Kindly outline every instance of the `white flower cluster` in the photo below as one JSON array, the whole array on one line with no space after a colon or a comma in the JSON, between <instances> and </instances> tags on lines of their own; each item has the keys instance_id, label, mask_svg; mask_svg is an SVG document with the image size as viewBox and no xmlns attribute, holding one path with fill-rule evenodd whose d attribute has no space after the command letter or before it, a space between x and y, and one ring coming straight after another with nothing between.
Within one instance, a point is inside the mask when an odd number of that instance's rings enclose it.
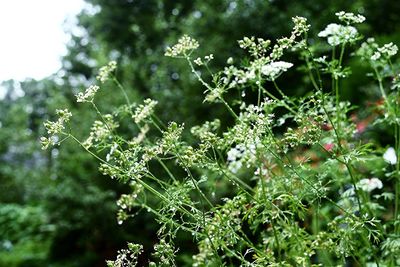
<instances>
[{"instance_id":1,"label":"white flower cluster","mask_svg":"<svg viewBox=\"0 0 400 267\"><path fill-rule=\"evenodd\" d=\"M239 144L229 150L227 154L228 168L232 173L236 173L243 167L243 163L245 166L249 167L251 166L250 162L254 162L256 159L256 155L257 143L259 143L259 139L255 143L241 144Z\"/></svg>"},{"instance_id":2,"label":"white flower cluster","mask_svg":"<svg viewBox=\"0 0 400 267\"><path fill-rule=\"evenodd\" d=\"M348 24L348 25L351 24L361 23L365 21L366 18L363 16L358 14L356 15L353 13L349 13L342 11L338 12L334 14L339 18L339 20L344 22Z\"/></svg>"},{"instance_id":3,"label":"white flower cluster","mask_svg":"<svg viewBox=\"0 0 400 267\"><path fill-rule=\"evenodd\" d=\"M374 54L371 57L371 59L375 61L381 58L381 57L385 58L389 58L397 54L398 50L398 47L394 44L391 42L387 44L386 44L382 47L378 47Z\"/></svg>"},{"instance_id":4,"label":"white flower cluster","mask_svg":"<svg viewBox=\"0 0 400 267\"><path fill-rule=\"evenodd\" d=\"M214 55L212 54L205 56L203 61L202 57L201 59L199 56L198 58L194 60L194 63L199 66L201 66L208 63L212 60L214 59Z\"/></svg>"},{"instance_id":5,"label":"white flower cluster","mask_svg":"<svg viewBox=\"0 0 400 267\"><path fill-rule=\"evenodd\" d=\"M132 117L134 119L135 123L139 123L149 117L154 112L154 108L157 104L158 102L154 100L150 99L145 99L144 102L144 104L139 105L136 109Z\"/></svg>"},{"instance_id":6,"label":"white flower cluster","mask_svg":"<svg viewBox=\"0 0 400 267\"><path fill-rule=\"evenodd\" d=\"M278 77L284 72L285 72L294 65L291 63L286 62L282 61L278 61L276 62L272 62L261 67L261 73L266 76L268 80L273 81Z\"/></svg>"},{"instance_id":7,"label":"white flower cluster","mask_svg":"<svg viewBox=\"0 0 400 267\"><path fill-rule=\"evenodd\" d=\"M111 147L109 152L107 153L106 157L106 161L109 162L112 158L115 152L117 151L118 145L117 143L114 143Z\"/></svg>"},{"instance_id":8,"label":"white flower cluster","mask_svg":"<svg viewBox=\"0 0 400 267\"><path fill-rule=\"evenodd\" d=\"M320 37L327 37L327 41L329 45L334 46L336 46L345 43L353 42L358 39L358 34L357 29L351 26L345 26L334 23L331 23L322 31L317 35Z\"/></svg>"},{"instance_id":9,"label":"white flower cluster","mask_svg":"<svg viewBox=\"0 0 400 267\"><path fill-rule=\"evenodd\" d=\"M140 131L136 137L132 139L133 140L129 143L132 145L138 144L142 142L145 138L147 133L150 129L148 125L146 123L144 126L140 128Z\"/></svg>"},{"instance_id":10,"label":"white flower cluster","mask_svg":"<svg viewBox=\"0 0 400 267\"><path fill-rule=\"evenodd\" d=\"M224 76L220 79L224 86L225 90L242 86L248 83L259 82L257 78L267 79L268 80L273 81L294 65L288 62L280 61L280 59L283 55L285 50L292 48L296 45L301 46L302 41L297 41L297 38L308 31L310 25L307 24L307 19L302 17L294 17L292 19L295 25L289 37L283 37L277 40L277 43L271 47L271 41L262 38L246 37L238 41L240 48L247 50L254 59L246 66L244 68L240 68L233 66L233 58L229 58L226 63L232 66L230 66L225 68L223 72ZM211 102L218 98L222 93L219 91L215 90L208 94L206 99ZM264 77L258 77L258 74L260 74Z\"/></svg>"},{"instance_id":11,"label":"white flower cluster","mask_svg":"<svg viewBox=\"0 0 400 267\"><path fill-rule=\"evenodd\" d=\"M179 39L177 44L171 47L167 47L165 54L165 56L174 57L185 56L193 50L197 49L199 47L199 43L194 39L188 36L189 35L185 35Z\"/></svg>"},{"instance_id":12,"label":"white flower cluster","mask_svg":"<svg viewBox=\"0 0 400 267\"><path fill-rule=\"evenodd\" d=\"M129 218L128 212L135 206L138 195L143 192L143 187L141 184L134 180L132 180L129 185L132 191L130 194L122 194L117 202L117 205L119 208L117 219L118 224L121 225L125 220Z\"/></svg>"},{"instance_id":13,"label":"white flower cluster","mask_svg":"<svg viewBox=\"0 0 400 267\"><path fill-rule=\"evenodd\" d=\"M143 251L143 246L138 244L128 243L128 249L122 249L118 251L118 254L116 260L112 261L113 260L108 260L106 261L107 267L118 267L133 266L137 266L138 261L138 257Z\"/></svg>"},{"instance_id":14,"label":"white flower cluster","mask_svg":"<svg viewBox=\"0 0 400 267\"><path fill-rule=\"evenodd\" d=\"M387 60L398 53L398 47L394 44L392 42L384 45L381 47L377 44L374 38L367 38L366 42L362 43L360 48L358 49L357 54L359 56L364 60L369 62L375 67L383 67L388 64Z\"/></svg>"},{"instance_id":15,"label":"white flower cluster","mask_svg":"<svg viewBox=\"0 0 400 267\"><path fill-rule=\"evenodd\" d=\"M240 160L243 156L245 149L242 145L238 145L235 147L230 149L227 154L227 159L229 163L228 164L228 168L232 173L236 173L240 170L242 166L242 162Z\"/></svg>"},{"instance_id":16,"label":"white flower cluster","mask_svg":"<svg viewBox=\"0 0 400 267\"><path fill-rule=\"evenodd\" d=\"M95 85L91 85L86 89L84 93L80 92L76 95L77 101L78 102L92 102L97 91L100 89L99 86Z\"/></svg>"},{"instance_id":17,"label":"white flower cluster","mask_svg":"<svg viewBox=\"0 0 400 267\"><path fill-rule=\"evenodd\" d=\"M398 74L394 77L393 77L391 89L393 90L398 89L396 90L400 89L400 74Z\"/></svg>"},{"instance_id":18,"label":"white flower cluster","mask_svg":"<svg viewBox=\"0 0 400 267\"><path fill-rule=\"evenodd\" d=\"M380 189L384 186L383 185L380 179L376 178L372 178L368 179L369 178L363 178L365 179L361 179L357 184L357 186L361 188L363 191L370 192L376 189Z\"/></svg>"},{"instance_id":19,"label":"white flower cluster","mask_svg":"<svg viewBox=\"0 0 400 267\"><path fill-rule=\"evenodd\" d=\"M48 121L44 123L45 126L48 134L51 135L59 134L64 128L64 123L69 121L69 120L72 115L67 109L61 110L57 109L56 112L56 113L59 117L57 121L55 122Z\"/></svg>"},{"instance_id":20,"label":"white flower cluster","mask_svg":"<svg viewBox=\"0 0 400 267\"><path fill-rule=\"evenodd\" d=\"M243 39L238 41L239 47L243 49L248 50L251 55L256 58L264 56L270 46L271 42L270 40L265 40L262 38L257 38L257 39L253 36L251 37L244 37Z\"/></svg>"},{"instance_id":21,"label":"white flower cluster","mask_svg":"<svg viewBox=\"0 0 400 267\"><path fill-rule=\"evenodd\" d=\"M298 36L309 31L310 26L311 25L307 24L307 19L303 17L297 16L292 18L293 23L295 24L293 33Z\"/></svg>"},{"instance_id":22,"label":"white flower cluster","mask_svg":"<svg viewBox=\"0 0 400 267\"><path fill-rule=\"evenodd\" d=\"M392 165L395 165L397 162L397 157L395 149L393 147L389 147L385 152L383 155L383 159L388 163Z\"/></svg>"},{"instance_id":23,"label":"white flower cluster","mask_svg":"<svg viewBox=\"0 0 400 267\"><path fill-rule=\"evenodd\" d=\"M118 64L114 61L110 61L106 66L104 66L99 69L99 73L96 77L96 79L100 81L102 83L106 82L109 78L111 73L116 69L117 65Z\"/></svg>"},{"instance_id":24,"label":"white flower cluster","mask_svg":"<svg viewBox=\"0 0 400 267\"><path fill-rule=\"evenodd\" d=\"M72 114L66 109L62 110L56 109L56 113L59 117L56 122L49 121L45 121L44 125L49 136L47 137L42 137L41 136L40 141L42 145L42 149L46 149L51 145L55 145L58 139L56 135L60 134L65 128L64 124L69 121Z\"/></svg>"},{"instance_id":25,"label":"white flower cluster","mask_svg":"<svg viewBox=\"0 0 400 267\"><path fill-rule=\"evenodd\" d=\"M89 136L83 144L84 147L88 149L89 148L95 143L101 142L102 141L110 137L111 135L111 131L119 126L118 123L114 122L113 120L113 116L107 113L104 117L107 123L107 125L101 121L94 121L93 125L92 125L90 134Z\"/></svg>"}]
</instances>

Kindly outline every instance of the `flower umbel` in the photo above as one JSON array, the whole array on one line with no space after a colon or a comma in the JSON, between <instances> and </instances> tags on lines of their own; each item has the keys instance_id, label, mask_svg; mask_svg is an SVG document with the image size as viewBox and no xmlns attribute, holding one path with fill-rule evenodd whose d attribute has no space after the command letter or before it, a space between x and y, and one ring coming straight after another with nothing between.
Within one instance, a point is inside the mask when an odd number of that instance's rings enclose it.
<instances>
[{"instance_id":1,"label":"flower umbel","mask_svg":"<svg viewBox=\"0 0 400 267\"><path fill-rule=\"evenodd\" d=\"M88 87L84 93L80 92L76 95L77 101L78 102L89 102L93 101L94 97L96 93L99 89L99 86L95 85L92 85Z\"/></svg>"},{"instance_id":2,"label":"flower umbel","mask_svg":"<svg viewBox=\"0 0 400 267\"><path fill-rule=\"evenodd\" d=\"M165 56L174 57L185 56L191 53L191 52L199 47L199 43L194 39L188 36L189 35L185 35L179 39L177 44L171 47L167 47L165 54Z\"/></svg>"},{"instance_id":3,"label":"flower umbel","mask_svg":"<svg viewBox=\"0 0 400 267\"><path fill-rule=\"evenodd\" d=\"M96 77L96 79L100 81L102 83L106 82L109 78L111 73L116 69L117 65L118 64L114 61L110 61L106 66L104 66L99 69L99 73Z\"/></svg>"},{"instance_id":4,"label":"flower umbel","mask_svg":"<svg viewBox=\"0 0 400 267\"><path fill-rule=\"evenodd\" d=\"M67 123L72 115L67 108L63 110L58 109L57 108L56 113L59 117L57 121L54 122L50 121L45 121L44 125L47 131L48 137L41 137L40 140L42 145L42 149L46 149L51 145L55 145L57 141L58 140L57 135L62 133L62 132L65 128L65 123Z\"/></svg>"},{"instance_id":5,"label":"flower umbel","mask_svg":"<svg viewBox=\"0 0 400 267\"><path fill-rule=\"evenodd\" d=\"M360 180L357 185L364 191L369 192L373 191L375 189L380 189L384 186L383 185L380 179L376 178L373 178L369 179L365 178Z\"/></svg>"},{"instance_id":6,"label":"flower umbel","mask_svg":"<svg viewBox=\"0 0 400 267\"><path fill-rule=\"evenodd\" d=\"M347 13L343 11L342 11L335 13L339 20L344 22L348 24L346 25L352 24L361 23L365 21L365 17L361 15L357 14L357 15L353 13Z\"/></svg>"},{"instance_id":7,"label":"flower umbel","mask_svg":"<svg viewBox=\"0 0 400 267\"><path fill-rule=\"evenodd\" d=\"M286 62L282 61L278 61L276 62L272 62L268 64L261 67L261 73L267 77L267 79L273 81L278 77L284 72L285 72L294 65L291 63Z\"/></svg>"},{"instance_id":8,"label":"flower umbel","mask_svg":"<svg viewBox=\"0 0 400 267\"><path fill-rule=\"evenodd\" d=\"M353 42L358 39L358 34L357 29L351 26L345 26L334 23L331 23L322 31L317 35L320 37L327 37L327 41L329 45L334 46L340 45L340 44Z\"/></svg>"},{"instance_id":9,"label":"flower umbel","mask_svg":"<svg viewBox=\"0 0 400 267\"><path fill-rule=\"evenodd\" d=\"M158 102L154 100L150 99L146 99L145 101L144 99L144 104L139 105L136 109L133 116L132 116L135 122L135 123L139 123L144 120L152 114L153 114L154 110L154 108L157 104Z\"/></svg>"}]
</instances>

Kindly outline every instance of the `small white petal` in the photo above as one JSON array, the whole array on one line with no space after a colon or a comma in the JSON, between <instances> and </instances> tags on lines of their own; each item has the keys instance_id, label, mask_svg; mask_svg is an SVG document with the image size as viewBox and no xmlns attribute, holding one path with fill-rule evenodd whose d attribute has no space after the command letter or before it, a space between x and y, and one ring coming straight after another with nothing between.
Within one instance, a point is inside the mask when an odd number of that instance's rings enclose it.
<instances>
[{"instance_id":1,"label":"small white petal","mask_svg":"<svg viewBox=\"0 0 400 267\"><path fill-rule=\"evenodd\" d=\"M389 147L383 155L384 160L392 165L395 165L397 161L397 158L396 153L393 147Z\"/></svg>"},{"instance_id":2,"label":"small white petal","mask_svg":"<svg viewBox=\"0 0 400 267\"><path fill-rule=\"evenodd\" d=\"M365 178L363 179L361 179L357 184L357 186L361 188L363 191L370 192L374 190L375 189L381 189L383 186L382 182L377 178L373 178L369 179Z\"/></svg>"}]
</instances>

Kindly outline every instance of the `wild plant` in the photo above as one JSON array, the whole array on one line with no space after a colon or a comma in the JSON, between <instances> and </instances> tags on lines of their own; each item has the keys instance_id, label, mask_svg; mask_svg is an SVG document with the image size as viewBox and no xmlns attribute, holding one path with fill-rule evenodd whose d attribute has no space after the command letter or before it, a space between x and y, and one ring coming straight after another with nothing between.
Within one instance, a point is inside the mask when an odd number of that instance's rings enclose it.
<instances>
[{"instance_id":1,"label":"wild plant","mask_svg":"<svg viewBox=\"0 0 400 267\"><path fill-rule=\"evenodd\" d=\"M274 41L246 36L237 44L248 53L247 60L229 58L224 69L216 73L209 71L215 55L195 56L200 45L195 39L185 35L173 46L166 49L165 56L186 61L192 73L205 88L204 102L222 105L228 114L187 130L184 124L174 122L164 123L158 118L157 101L146 99L141 102L131 102L122 86L115 78L116 63L112 62L101 69L98 77L99 85L93 84L85 92L77 94L77 101L91 105L98 116L86 140L78 140L68 126L72 114L66 110L58 110L58 121L44 123L49 135L41 140L44 148L72 139L95 158L99 162L102 173L129 185L132 192L121 195L117 203L119 210L117 217L118 223L133 219L142 210L153 214L159 224L158 241L154 246L151 259L147 259L149 266L176 266L180 250L176 245L176 239L182 232L190 233L198 250L192 257L191 266L333 266L349 264L355 266L400 266L400 238L399 194L400 188L400 137L399 102L400 74L395 59L398 49L393 43L380 45L372 38L364 39L357 29L357 25L366 19L362 16L351 13L337 12L338 22L330 24L318 34L321 42L310 45L308 34L310 26L304 17L293 17L294 26L290 35ZM343 80L352 73L345 59L350 57L370 69L369 75L377 84L370 87L380 95L374 101L375 105L359 108L343 98ZM127 100L111 114L103 114L96 104L96 93L105 82L114 82ZM305 96L290 96L279 85L279 79L292 71L302 71L309 86ZM107 261L108 266L135 266L144 249L142 245L129 243L127 249L120 250L116 260ZM393 136L392 146L382 147L379 141L364 134L376 127L387 128ZM128 119L137 128L136 135L126 138L119 134L119 126ZM367 112L368 121L357 118L363 112ZM291 63L291 58L302 64ZM193 139L184 138L190 133Z\"/></svg>"}]
</instances>

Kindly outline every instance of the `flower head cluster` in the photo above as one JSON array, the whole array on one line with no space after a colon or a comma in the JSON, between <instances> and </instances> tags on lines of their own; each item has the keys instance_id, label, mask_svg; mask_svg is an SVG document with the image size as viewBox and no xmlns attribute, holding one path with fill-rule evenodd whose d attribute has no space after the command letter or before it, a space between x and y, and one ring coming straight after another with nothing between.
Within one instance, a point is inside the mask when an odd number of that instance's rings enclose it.
<instances>
[{"instance_id":1,"label":"flower head cluster","mask_svg":"<svg viewBox=\"0 0 400 267\"><path fill-rule=\"evenodd\" d=\"M136 204L136 200L143 190L143 186L141 184L134 180L130 181L130 185L132 192L129 194L122 194L117 202L117 207L118 205L119 209L117 217L117 223L121 225L129 216L128 214L135 205Z\"/></svg>"},{"instance_id":2,"label":"flower head cluster","mask_svg":"<svg viewBox=\"0 0 400 267\"><path fill-rule=\"evenodd\" d=\"M145 99L144 102L144 104L139 105L136 109L132 117L134 119L135 123L139 123L147 118L153 114L155 106L156 106L158 102L154 100L150 99Z\"/></svg>"},{"instance_id":3,"label":"flower head cluster","mask_svg":"<svg viewBox=\"0 0 400 267\"><path fill-rule=\"evenodd\" d=\"M307 19L303 17L295 16L297 17L293 17L292 20L295 25L293 31L293 33L297 36L298 36L309 31L310 26L311 25L307 24Z\"/></svg>"},{"instance_id":4,"label":"flower head cluster","mask_svg":"<svg viewBox=\"0 0 400 267\"><path fill-rule=\"evenodd\" d=\"M184 127L183 125L179 125L175 122L171 122L168 126L167 130L163 132L163 136L160 142L159 143L159 151L165 155L166 154L170 151L174 150L179 146L180 140Z\"/></svg>"},{"instance_id":5,"label":"flower head cluster","mask_svg":"<svg viewBox=\"0 0 400 267\"><path fill-rule=\"evenodd\" d=\"M78 102L89 102L93 101L94 97L96 93L99 89L99 86L95 85L91 85L86 89L84 93L80 92L76 95L77 101Z\"/></svg>"},{"instance_id":6,"label":"flower head cluster","mask_svg":"<svg viewBox=\"0 0 400 267\"><path fill-rule=\"evenodd\" d=\"M67 109L61 110L57 109L56 113L59 117L56 122L49 121L45 121L44 125L49 136L47 137L41 137L40 140L42 145L42 149L46 149L51 145L55 145L57 140L58 140L57 135L61 133L65 128L65 123L69 121L72 115Z\"/></svg>"},{"instance_id":7,"label":"flower head cluster","mask_svg":"<svg viewBox=\"0 0 400 267\"><path fill-rule=\"evenodd\" d=\"M236 173L242 168L242 164L243 165L241 160L244 155L245 151L245 147L242 145L238 145L230 149L227 154L228 168L232 173Z\"/></svg>"},{"instance_id":8,"label":"flower head cluster","mask_svg":"<svg viewBox=\"0 0 400 267\"><path fill-rule=\"evenodd\" d=\"M358 49L357 54L359 56L364 60L370 63L373 68L380 67L384 67L388 64L388 60L392 57L397 54L398 48L395 44L391 43L386 44L381 47L377 44L374 38L367 38L366 42L362 43L360 48Z\"/></svg>"},{"instance_id":9,"label":"flower head cluster","mask_svg":"<svg viewBox=\"0 0 400 267\"><path fill-rule=\"evenodd\" d=\"M366 179L361 179L357 184L363 191L370 192L376 189L380 189L384 186L383 185L380 179L376 178L369 178L371 179L364 178Z\"/></svg>"},{"instance_id":10,"label":"flower head cluster","mask_svg":"<svg viewBox=\"0 0 400 267\"><path fill-rule=\"evenodd\" d=\"M395 90L396 88L397 90L400 89L400 74L399 74L397 75L394 77L393 77L391 89Z\"/></svg>"},{"instance_id":11,"label":"flower head cluster","mask_svg":"<svg viewBox=\"0 0 400 267\"><path fill-rule=\"evenodd\" d=\"M185 35L179 39L177 44L171 47L167 47L165 54L165 56L174 57L185 56L191 53L191 52L199 47L199 43L194 39L188 36L189 35Z\"/></svg>"},{"instance_id":12,"label":"flower head cluster","mask_svg":"<svg viewBox=\"0 0 400 267\"><path fill-rule=\"evenodd\" d=\"M106 261L107 267L118 267L133 266L137 266L138 261L138 257L143 251L143 246L138 244L128 243L128 249L122 249L118 251L117 259L114 261L108 260Z\"/></svg>"},{"instance_id":13,"label":"flower head cluster","mask_svg":"<svg viewBox=\"0 0 400 267\"><path fill-rule=\"evenodd\" d=\"M116 69L117 65L118 64L114 61L110 61L107 65L100 68L99 71L98 76L97 74L96 79L100 81L102 83L106 82L109 78L111 73Z\"/></svg>"},{"instance_id":14,"label":"flower head cluster","mask_svg":"<svg viewBox=\"0 0 400 267\"><path fill-rule=\"evenodd\" d=\"M295 17L291 19L293 21L295 25L289 37L284 37L277 40L277 44L274 45L271 53L269 57L271 61L276 61L281 58L285 50L292 48L295 44L301 45L302 42L296 41L296 39L304 33L306 33L309 29L310 25L307 24L307 19L303 17Z\"/></svg>"},{"instance_id":15,"label":"flower head cluster","mask_svg":"<svg viewBox=\"0 0 400 267\"><path fill-rule=\"evenodd\" d=\"M199 56L198 58L194 60L194 63L199 66L201 66L208 63L212 60L214 59L214 55L212 54L205 56L203 61L202 57L201 59Z\"/></svg>"},{"instance_id":16,"label":"flower head cluster","mask_svg":"<svg viewBox=\"0 0 400 267\"><path fill-rule=\"evenodd\" d=\"M239 47L243 49L248 50L250 54L254 57L260 57L264 56L270 46L271 42L270 40L265 40L262 38L248 37L244 37L243 39L238 41Z\"/></svg>"},{"instance_id":17,"label":"flower head cluster","mask_svg":"<svg viewBox=\"0 0 400 267\"><path fill-rule=\"evenodd\" d=\"M255 71L255 67L251 66L247 68L243 69L240 69L234 66L230 66L225 68L223 72L225 76L221 80L224 84L228 86L228 88L233 88L237 86L245 85L247 82L252 81L257 77ZM206 98L206 101L212 102L216 99L217 99L222 95L223 91L224 90L217 90L220 88L218 87L210 91Z\"/></svg>"},{"instance_id":18,"label":"flower head cluster","mask_svg":"<svg viewBox=\"0 0 400 267\"><path fill-rule=\"evenodd\" d=\"M103 141L110 137L111 135L111 131L118 127L118 123L114 122L113 117L112 115L108 114L104 116L104 118L107 124L101 121L95 121L91 127L91 131L89 136L83 144L85 148L90 148L94 143L98 143Z\"/></svg>"},{"instance_id":19,"label":"flower head cluster","mask_svg":"<svg viewBox=\"0 0 400 267\"><path fill-rule=\"evenodd\" d=\"M381 57L385 58L389 58L397 54L398 50L398 47L391 42L387 44L386 44L382 47L378 47L377 50L371 57L372 60L377 60L381 58Z\"/></svg>"},{"instance_id":20,"label":"flower head cluster","mask_svg":"<svg viewBox=\"0 0 400 267\"><path fill-rule=\"evenodd\" d=\"M198 137L201 141L206 142L213 143L217 141L218 139L216 132L220 126L220 121L219 119L215 119L214 121L209 122L209 121L200 126L195 126L191 128L191 132L193 135Z\"/></svg>"},{"instance_id":21,"label":"flower head cluster","mask_svg":"<svg viewBox=\"0 0 400 267\"><path fill-rule=\"evenodd\" d=\"M267 79L273 81L278 77L284 72L285 72L294 65L291 63L286 62L282 61L278 61L276 62L272 62L268 64L261 67L261 73L267 77Z\"/></svg>"},{"instance_id":22,"label":"flower head cluster","mask_svg":"<svg viewBox=\"0 0 400 267\"><path fill-rule=\"evenodd\" d=\"M357 24L361 23L365 21L365 17L361 15L357 14L356 16L354 13L349 13L342 11L335 13L339 20L346 23L348 25L353 24Z\"/></svg>"},{"instance_id":23,"label":"flower head cluster","mask_svg":"<svg viewBox=\"0 0 400 267\"><path fill-rule=\"evenodd\" d=\"M163 237L159 242L159 243L154 245L154 251L153 256L158 259L159 259L159 264L158 266L176 266L175 259L176 250L175 249L172 242L167 242ZM157 266L153 261L151 264L150 262L150 266Z\"/></svg>"},{"instance_id":24,"label":"flower head cluster","mask_svg":"<svg viewBox=\"0 0 400 267\"><path fill-rule=\"evenodd\" d=\"M322 31L317 35L320 37L327 37L327 41L329 45L334 46L336 46L345 43L350 43L356 41L359 37L357 29L351 26L345 26L334 23L331 23Z\"/></svg>"}]
</instances>

